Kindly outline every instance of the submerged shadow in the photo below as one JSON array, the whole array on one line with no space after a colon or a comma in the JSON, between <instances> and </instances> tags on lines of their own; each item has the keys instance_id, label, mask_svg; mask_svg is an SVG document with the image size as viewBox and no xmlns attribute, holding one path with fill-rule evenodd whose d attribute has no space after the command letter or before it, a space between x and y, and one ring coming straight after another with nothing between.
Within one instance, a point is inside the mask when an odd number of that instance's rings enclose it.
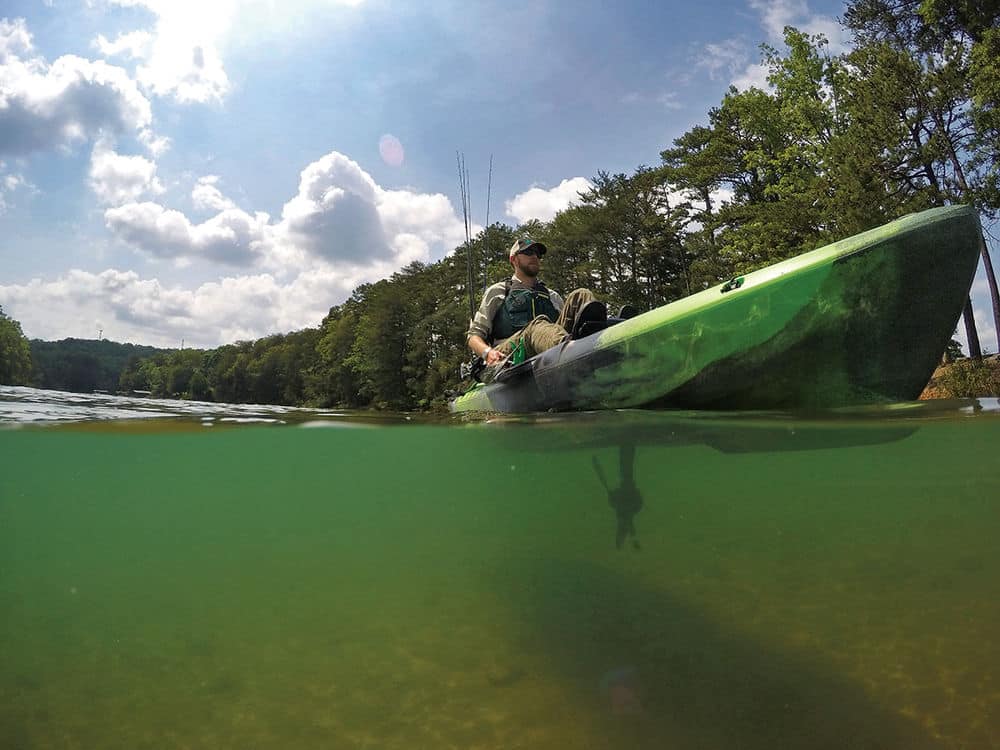
<instances>
[{"instance_id":1,"label":"submerged shadow","mask_svg":"<svg viewBox=\"0 0 1000 750\"><path fill-rule=\"evenodd\" d=\"M720 624L706 613L667 592L652 589L615 570L588 562L539 559L514 562L492 573L490 584L501 592L519 617L514 637L529 652L547 654L544 669L565 683L571 701L594 710L598 723L607 722L613 738L595 738L595 747L684 747L761 750L780 748L838 749L847 748L903 748L917 750L943 747L916 723L879 705L859 684L839 674L833 666L806 652L760 641Z\"/></svg>"}]
</instances>

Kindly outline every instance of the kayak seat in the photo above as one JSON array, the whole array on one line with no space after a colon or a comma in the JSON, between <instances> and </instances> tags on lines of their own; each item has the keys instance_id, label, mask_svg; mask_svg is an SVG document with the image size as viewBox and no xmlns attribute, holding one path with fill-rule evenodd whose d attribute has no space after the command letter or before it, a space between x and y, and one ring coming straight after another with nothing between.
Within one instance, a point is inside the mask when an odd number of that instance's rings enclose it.
<instances>
[{"instance_id":1,"label":"kayak seat","mask_svg":"<svg viewBox=\"0 0 1000 750\"><path fill-rule=\"evenodd\" d=\"M635 306L627 304L621 307L616 316L608 316L607 309L603 302L591 301L579 313L571 335L571 339L579 339L591 335L639 314L638 310Z\"/></svg>"},{"instance_id":2,"label":"kayak seat","mask_svg":"<svg viewBox=\"0 0 1000 750\"><path fill-rule=\"evenodd\" d=\"M622 322L628 318L616 317L609 317L603 320L587 321L578 326L574 332L573 339L583 338Z\"/></svg>"},{"instance_id":3,"label":"kayak seat","mask_svg":"<svg viewBox=\"0 0 1000 750\"><path fill-rule=\"evenodd\" d=\"M578 312L573 322L571 333L571 339L579 339L604 327L608 317L606 304L597 300L592 300L582 307Z\"/></svg>"}]
</instances>

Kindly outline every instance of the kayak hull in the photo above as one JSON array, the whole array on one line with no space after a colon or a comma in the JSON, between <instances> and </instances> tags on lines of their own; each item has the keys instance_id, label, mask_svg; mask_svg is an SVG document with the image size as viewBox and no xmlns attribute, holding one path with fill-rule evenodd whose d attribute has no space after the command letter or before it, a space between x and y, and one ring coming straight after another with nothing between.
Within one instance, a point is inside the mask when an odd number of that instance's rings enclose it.
<instances>
[{"instance_id":1,"label":"kayak hull","mask_svg":"<svg viewBox=\"0 0 1000 750\"><path fill-rule=\"evenodd\" d=\"M972 207L952 206L922 212L740 277L737 283L720 285L630 319L582 339L568 341L533 358L499 382L477 385L451 403L452 410L516 412L643 407L699 409L810 409L912 400L921 393L950 339L966 301L978 261L982 230Z\"/></svg>"}]
</instances>

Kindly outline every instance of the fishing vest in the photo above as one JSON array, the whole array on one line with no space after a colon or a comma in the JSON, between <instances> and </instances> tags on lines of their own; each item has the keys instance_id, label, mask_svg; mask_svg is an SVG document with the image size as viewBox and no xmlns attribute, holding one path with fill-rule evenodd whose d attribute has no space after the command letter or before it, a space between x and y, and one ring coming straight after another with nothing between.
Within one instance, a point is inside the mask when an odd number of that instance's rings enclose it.
<instances>
[{"instance_id":1,"label":"fishing vest","mask_svg":"<svg viewBox=\"0 0 1000 750\"><path fill-rule=\"evenodd\" d=\"M518 332L539 315L545 315L551 322L555 322L559 314L550 298L549 289L541 282L537 282L534 288L511 290L511 280L507 279L504 301L492 320L492 336L495 341L506 339Z\"/></svg>"}]
</instances>

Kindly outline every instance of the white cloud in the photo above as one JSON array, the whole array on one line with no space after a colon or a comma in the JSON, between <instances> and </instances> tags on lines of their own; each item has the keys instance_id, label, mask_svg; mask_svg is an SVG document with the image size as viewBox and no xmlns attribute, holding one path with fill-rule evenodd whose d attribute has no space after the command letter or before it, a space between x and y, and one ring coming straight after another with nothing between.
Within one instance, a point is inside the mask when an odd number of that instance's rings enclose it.
<instances>
[{"instance_id":1,"label":"white cloud","mask_svg":"<svg viewBox=\"0 0 1000 750\"><path fill-rule=\"evenodd\" d=\"M9 206L8 201L10 196L19 191L30 193L37 193L37 188L31 183L26 180L23 175L17 172L8 171L8 165L4 162L0 160L0 214L5 213Z\"/></svg>"},{"instance_id":2,"label":"white cloud","mask_svg":"<svg viewBox=\"0 0 1000 750\"><path fill-rule=\"evenodd\" d=\"M812 35L821 34L826 37L834 54L844 51L849 44L850 36L841 26L836 18L812 13L804 0L749 0L750 7L760 14L762 24L771 43L782 42L785 26L792 26L805 33Z\"/></svg>"},{"instance_id":3,"label":"white cloud","mask_svg":"<svg viewBox=\"0 0 1000 750\"><path fill-rule=\"evenodd\" d=\"M280 221L273 222L265 212L250 216L220 191L218 176L200 177L192 191L192 203L197 210L218 212L199 225L180 212L151 202L131 203L105 211L106 224L116 237L151 256L186 261L201 259L247 268L255 267L279 271L283 275L308 268L336 267L345 273L370 274L378 270L390 273L411 260L426 260L443 255L464 240L464 228L447 196L381 188L357 163L339 152L330 152L302 170L298 192L284 206Z\"/></svg>"},{"instance_id":4,"label":"white cloud","mask_svg":"<svg viewBox=\"0 0 1000 750\"><path fill-rule=\"evenodd\" d=\"M98 327L103 328L105 337L115 340L170 347L177 347L183 338L187 346L209 347L317 325L331 305L346 298L354 280L330 273L302 274L284 285L268 274L227 277L189 289L165 285L155 278L141 278L136 272L109 269L97 274L75 269L53 281L34 280L24 285L0 286L6 311L18 319L29 337L51 339L68 337L94 338Z\"/></svg>"},{"instance_id":5,"label":"white cloud","mask_svg":"<svg viewBox=\"0 0 1000 750\"><path fill-rule=\"evenodd\" d=\"M683 108L683 104L679 101L678 96L675 92L669 91L663 91L656 93L647 93L636 91L625 93L621 100L623 104L655 104L661 106L666 109L679 109Z\"/></svg>"},{"instance_id":6,"label":"white cloud","mask_svg":"<svg viewBox=\"0 0 1000 750\"><path fill-rule=\"evenodd\" d=\"M31 36L27 29L25 21L22 17L11 20L4 18L0 18L0 63L6 63L9 58L15 58L20 55L29 54L33 47Z\"/></svg>"},{"instance_id":7,"label":"white cloud","mask_svg":"<svg viewBox=\"0 0 1000 750\"><path fill-rule=\"evenodd\" d=\"M144 145L154 157L158 157L164 153L169 147L171 142L169 138L156 135L152 130L147 128L140 131L137 137L140 143Z\"/></svg>"},{"instance_id":8,"label":"white cloud","mask_svg":"<svg viewBox=\"0 0 1000 750\"><path fill-rule=\"evenodd\" d=\"M0 112L0 153L17 154L63 146L95 137L99 133L133 133L149 128L152 119L150 104L124 70L101 61L90 61L74 55L62 56L49 65L40 57L34 56L30 37L23 19L12 21L0 20Z\"/></svg>"},{"instance_id":9,"label":"white cloud","mask_svg":"<svg viewBox=\"0 0 1000 750\"><path fill-rule=\"evenodd\" d=\"M838 54L849 49L850 37L835 17L812 13L804 0L749 0L749 7L757 12L768 43L780 49L783 44L785 26L791 26L808 35L823 35L827 40L829 53ZM767 80L768 71L765 65L750 60L759 60L759 50L750 46L743 38L732 38L707 44L696 57L696 66L709 72L710 77L714 80L724 74L737 89L745 90L753 86L767 91L771 87Z\"/></svg>"},{"instance_id":10,"label":"white cloud","mask_svg":"<svg viewBox=\"0 0 1000 750\"><path fill-rule=\"evenodd\" d=\"M677 92L661 92L655 96L654 101L665 108L673 110L678 109L682 109L684 105L680 101Z\"/></svg>"},{"instance_id":11,"label":"white cloud","mask_svg":"<svg viewBox=\"0 0 1000 750\"><path fill-rule=\"evenodd\" d=\"M449 199L442 194L417 193L406 190L384 190L377 187L376 198L376 207L387 236L395 238L404 235L418 237L430 246L435 246L447 251L464 242L464 227ZM471 228L474 234L480 230L477 224Z\"/></svg>"},{"instance_id":12,"label":"white cloud","mask_svg":"<svg viewBox=\"0 0 1000 750\"><path fill-rule=\"evenodd\" d=\"M535 186L505 202L506 213L521 223L534 219L549 221L559 212L578 202L580 193L593 189L590 181L583 177L576 177L563 180L558 186L547 190Z\"/></svg>"},{"instance_id":13,"label":"white cloud","mask_svg":"<svg viewBox=\"0 0 1000 750\"><path fill-rule=\"evenodd\" d=\"M138 60L135 76L145 89L159 96L170 96L181 102L206 102L222 100L231 87L218 49L221 39L231 27L237 8L234 0L114 0L108 0L109 4L128 7L143 7L155 16L154 30L140 29L121 34L113 42L100 35L92 43L107 57L122 55Z\"/></svg>"},{"instance_id":14,"label":"white cloud","mask_svg":"<svg viewBox=\"0 0 1000 750\"><path fill-rule=\"evenodd\" d=\"M152 34L145 29L121 34L111 43L103 34L98 36L93 44L106 58L120 55L131 58L146 58L149 54L153 39Z\"/></svg>"},{"instance_id":15,"label":"white cloud","mask_svg":"<svg viewBox=\"0 0 1000 750\"><path fill-rule=\"evenodd\" d=\"M784 28L789 25L794 25L798 20L808 16L808 4L803 0L750 0L749 5L760 14L762 25L771 41L782 40Z\"/></svg>"},{"instance_id":16,"label":"white cloud","mask_svg":"<svg viewBox=\"0 0 1000 750\"><path fill-rule=\"evenodd\" d=\"M192 202L197 210L208 210L223 211L236 208L235 204L228 198L223 195L217 186L220 177L214 175L200 177L192 191Z\"/></svg>"},{"instance_id":17,"label":"white cloud","mask_svg":"<svg viewBox=\"0 0 1000 750\"><path fill-rule=\"evenodd\" d=\"M828 48L831 53L836 55L850 50L852 41L850 33L844 28L836 18L824 16L812 16L799 29L811 35L822 34L829 42Z\"/></svg>"},{"instance_id":18,"label":"white cloud","mask_svg":"<svg viewBox=\"0 0 1000 750\"><path fill-rule=\"evenodd\" d=\"M695 62L696 67L707 70L711 79L716 80L720 75L724 75L731 80L739 74L747 66L749 59L749 52L744 41L737 39L729 39L706 44L702 52L697 54Z\"/></svg>"},{"instance_id":19,"label":"white cloud","mask_svg":"<svg viewBox=\"0 0 1000 750\"><path fill-rule=\"evenodd\" d=\"M229 208L199 224L194 224L181 212L169 209L152 202L132 203L106 210L105 215L106 226L119 238L153 256L182 260L200 260L235 266L248 267L258 263L271 245L272 232L267 214L261 212L253 216L235 207Z\"/></svg>"},{"instance_id":20,"label":"white cloud","mask_svg":"<svg viewBox=\"0 0 1000 750\"><path fill-rule=\"evenodd\" d=\"M296 246L309 254L330 260L345 259L356 262L366 259L383 260L391 256L391 243L377 211L378 189L373 179L352 160L337 152L331 152L305 168L301 174L298 194L285 204L282 213L282 232Z\"/></svg>"},{"instance_id":21,"label":"white cloud","mask_svg":"<svg viewBox=\"0 0 1000 750\"><path fill-rule=\"evenodd\" d=\"M129 156L116 153L105 140L100 140L95 144L92 154L89 175L90 185L101 202L108 205L116 205L135 200L147 194L158 194L164 191L156 175L156 167L155 163L141 156L135 155Z\"/></svg>"},{"instance_id":22,"label":"white cloud","mask_svg":"<svg viewBox=\"0 0 1000 750\"><path fill-rule=\"evenodd\" d=\"M767 66L762 64L751 64L746 67L744 71L733 79L731 84L741 91L754 87L765 91L769 90L771 86L767 79L769 74L769 70Z\"/></svg>"}]
</instances>

